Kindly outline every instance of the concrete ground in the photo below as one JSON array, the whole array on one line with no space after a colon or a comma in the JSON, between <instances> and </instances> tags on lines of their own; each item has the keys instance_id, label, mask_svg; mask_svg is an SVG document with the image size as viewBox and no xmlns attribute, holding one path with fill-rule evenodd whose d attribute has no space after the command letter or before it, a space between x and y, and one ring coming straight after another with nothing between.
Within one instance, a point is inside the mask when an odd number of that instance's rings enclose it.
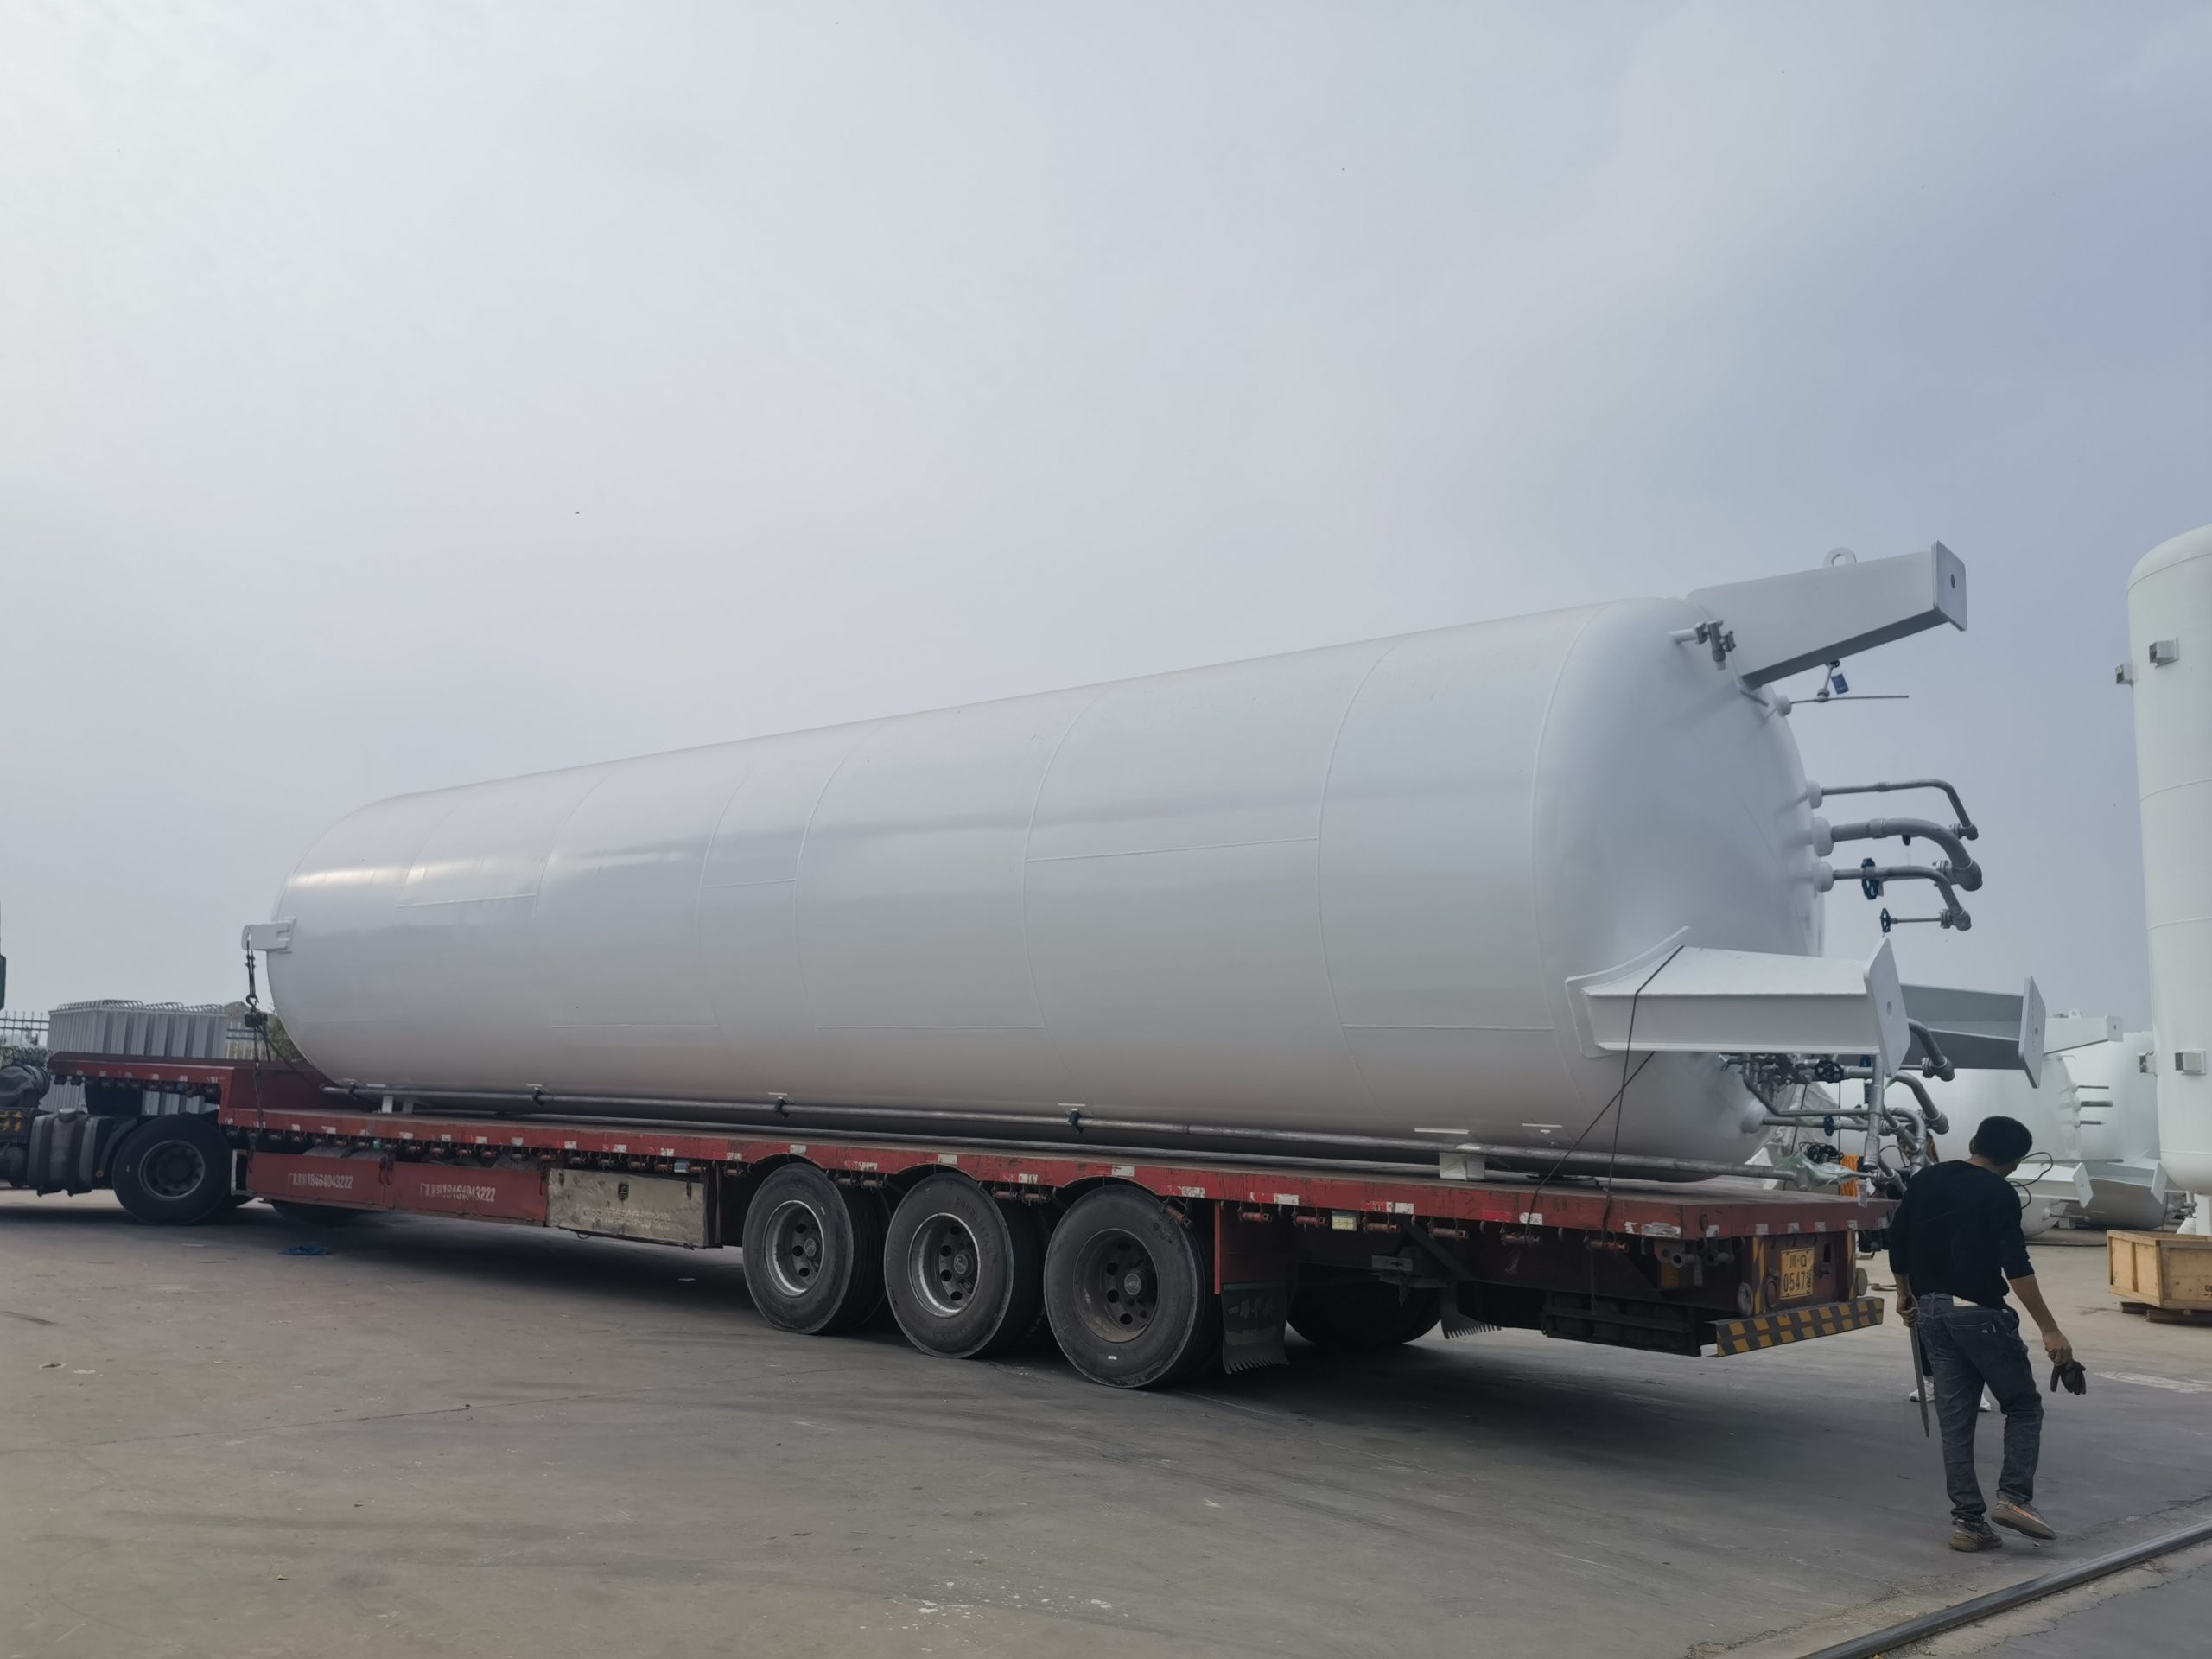
<instances>
[{"instance_id":1,"label":"concrete ground","mask_svg":"<svg viewBox=\"0 0 2212 1659\"><path fill-rule=\"evenodd\" d=\"M2094 1376L2090 1395L2052 1401L2040 1496L2065 1538L1975 1558L1949 1553L1938 1454L1904 1399L1909 1361L1895 1325L1725 1361L1647 1357L1510 1333L1421 1344L1359 1366L1296 1352L1294 1365L1166 1395L1124 1395L1082 1383L1051 1353L987 1365L925 1360L892 1333L809 1341L771 1332L748 1309L734 1252L684 1253L481 1225L385 1217L323 1235L292 1228L260 1205L191 1232L135 1227L102 1195L68 1200L0 1193L0 1657L531 1656L1153 1654L1792 1655L2212 1516L2212 1330L2153 1327L2120 1313L2103 1287L2101 1249L2038 1248L2038 1267ZM2212 1613L2203 1551L1946 1639L1939 1652L2197 1654ZM281 1254L312 1238L331 1255Z\"/></svg>"}]
</instances>

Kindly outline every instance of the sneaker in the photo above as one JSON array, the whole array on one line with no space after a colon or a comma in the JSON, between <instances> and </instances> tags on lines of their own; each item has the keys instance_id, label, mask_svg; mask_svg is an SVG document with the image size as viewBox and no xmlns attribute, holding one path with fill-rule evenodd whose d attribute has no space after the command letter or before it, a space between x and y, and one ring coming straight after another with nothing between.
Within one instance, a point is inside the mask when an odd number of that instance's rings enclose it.
<instances>
[{"instance_id":1,"label":"sneaker","mask_svg":"<svg viewBox=\"0 0 2212 1659\"><path fill-rule=\"evenodd\" d=\"M2026 1504L2000 1500L1990 1512L1989 1519L1997 1525L2005 1527L2031 1538L2046 1541L2056 1539L2056 1530Z\"/></svg>"},{"instance_id":2,"label":"sneaker","mask_svg":"<svg viewBox=\"0 0 2212 1659\"><path fill-rule=\"evenodd\" d=\"M1969 1553L1999 1549L2003 1548L2003 1540L1986 1524L1975 1525L1961 1522L1956 1524L1949 1541L1951 1549Z\"/></svg>"}]
</instances>

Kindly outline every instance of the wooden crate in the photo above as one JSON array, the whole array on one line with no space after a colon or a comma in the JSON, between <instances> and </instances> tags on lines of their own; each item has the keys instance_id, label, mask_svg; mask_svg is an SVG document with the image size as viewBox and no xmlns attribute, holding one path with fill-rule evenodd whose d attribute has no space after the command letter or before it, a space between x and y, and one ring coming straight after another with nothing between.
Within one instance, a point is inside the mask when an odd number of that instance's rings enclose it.
<instances>
[{"instance_id":1,"label":"wooden crate","mask_svg":"<svg viewBox=\"0 0 2212 1659\"><path fill-rule=\"evenodd\" d=\"M2125 1302L2155 1309L2212 1313L2212 1236L2112 1230L2107 1236L2110 1289Z\"/></svg>"}]
</instances>

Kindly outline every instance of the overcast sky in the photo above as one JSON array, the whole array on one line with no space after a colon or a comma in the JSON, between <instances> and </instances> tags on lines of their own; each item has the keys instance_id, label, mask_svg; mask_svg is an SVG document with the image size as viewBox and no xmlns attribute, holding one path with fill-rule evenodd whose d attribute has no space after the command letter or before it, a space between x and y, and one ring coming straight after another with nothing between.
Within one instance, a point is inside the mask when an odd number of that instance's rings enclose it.
<instances>
[{"instance_id":1,"label":"overcast sky","mask_svg":"<svg viewBox=\"0 0 2212 1659\"><path fill-rule=\"evenodd\" d=\"M2122 592L2137 557L2212 514L2212 5L826 5L0 4L0 912L14 1007L99 995L198 1001L241 993L237 935L330 820L391 792L1804 567L1839 543L1872 557L1947 542L1972 573L1972 632L1924 635L1857 660L1853 689L1911 694L1792 715L1813 776L1952 774L1985 828L1973 933L1899 932L1906 977L2009 988L2032 972L2056 1007L2147 1012ZM1870 949L1872 906L1831 898L1831 950Z\"/></svg>"}]
</instances>

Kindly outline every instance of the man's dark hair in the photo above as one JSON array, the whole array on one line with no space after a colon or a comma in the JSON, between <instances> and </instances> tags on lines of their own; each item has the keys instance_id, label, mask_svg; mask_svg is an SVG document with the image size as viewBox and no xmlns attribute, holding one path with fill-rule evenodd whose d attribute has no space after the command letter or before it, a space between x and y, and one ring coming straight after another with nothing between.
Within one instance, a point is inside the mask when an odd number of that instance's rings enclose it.
<instances>
[{"instance_id":1,"label":"man's dark hair","mask_svg":"<svg viewBox=\"0 0 2212 1659\"><path fill-rule=\"evenodd\" d=\"M2029 1128L2017 1119L2004 1116L1993 1116L1984 1119L1971 1139L1969 1152L1999 1165L2016 1165L2026 1157L2032 1146L2032 1135Z\"/></svg>"}]
</instances>

